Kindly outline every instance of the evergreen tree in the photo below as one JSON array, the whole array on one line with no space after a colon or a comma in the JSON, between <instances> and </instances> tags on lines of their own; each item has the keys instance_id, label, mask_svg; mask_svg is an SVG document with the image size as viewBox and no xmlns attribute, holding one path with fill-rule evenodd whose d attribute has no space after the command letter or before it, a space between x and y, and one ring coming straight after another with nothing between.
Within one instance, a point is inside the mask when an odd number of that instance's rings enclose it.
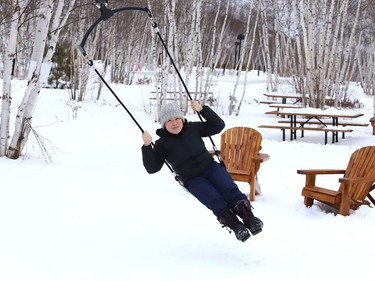
<instances>
[{"instance_id":1,"label":"evergreen tree","mask_svg":"<svg viewBox=\"0 0 375 281\"><path fill-rule=\"evenodd\" d=\"M62 41L57 44L55 52L52 58L53 65L51 71L50 75L48 79L48 85L54 85L54 88L58 89L59 88L70 88L71 67L72 63L72 59L70 55L70 51L71 45L68 41Z\"/></svg>"}]
</instances>

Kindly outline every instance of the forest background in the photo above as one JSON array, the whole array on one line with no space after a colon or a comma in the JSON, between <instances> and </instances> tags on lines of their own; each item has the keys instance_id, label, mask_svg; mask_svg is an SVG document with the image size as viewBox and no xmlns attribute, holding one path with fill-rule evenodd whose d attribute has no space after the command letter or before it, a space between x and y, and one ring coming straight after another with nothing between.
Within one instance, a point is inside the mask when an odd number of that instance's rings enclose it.
<instances>
[{"instance_id":1,"label":"forest background","mask_svg":"<svg viewBox=\"0 0 375 281\"><path fill-rule=\"evenodd\" d=\"M375 96L375 44L374 40L375 2L358 0L330 0L326 1L300 0L283 1L275 0L221 0L105 1L69 0L6 0L0 2L0 34L0 77L2 81L0 132L0 156L16 159L21 155L30 133L37 134L32 126L32 117L41 87L68 88L71 107L86 99L89 70L87 63L92 60L101 62L100 73L110 73L108 82L121 84L142 83L153 83L155 87L156 113L172 92L172 98L180 101L182 107L187 110L187 87L202 104L211 102L210 87L212 78L226 71L238 76L245 75L245 85L248 72L255 69L267 73L267 91L277 92L279 77L290 77L295 91L301 95L304 104L311 107L324 108L327 96L334 99L334 107L362 107L348 95L349 81L359 82L366 95ZM87 57L82 56L77 48L89 27L97 20L104 9L112 11L125 6L132 7L148 7L154 17L139 11L128 11L116 14L109 20L105 20L93 29L86 43ZM246 90L245 86L240 94L236 84L228 96L228 114L239 115ZM27 80L28 84L23 100L17 109L12 107L12 79ZM136 77L140 69L149 71L150 76ZM163 42L173 58L173 62L168 58ZM94 97L99 100L103 84ZM178 72L184 80L178 79ZM162 40L157 35L158 29Z\"/></svg>"}]
</instances>

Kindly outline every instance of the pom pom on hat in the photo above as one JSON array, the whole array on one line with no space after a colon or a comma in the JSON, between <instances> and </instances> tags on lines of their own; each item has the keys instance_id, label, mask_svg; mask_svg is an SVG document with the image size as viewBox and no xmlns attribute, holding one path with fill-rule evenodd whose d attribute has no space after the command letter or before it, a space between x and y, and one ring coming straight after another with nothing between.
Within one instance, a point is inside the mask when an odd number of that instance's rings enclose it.
<instances>
[{"instance_id":1,"label":"pom pom on hat","mask_svg":"<svg viewBox=\"0 0 375 281\"><path fill-rule=\"evenodd\" d=\"M182 118L180 119L184 120L184 115L182 111L180 110L179 106L175 103L168 103L170 104L165 104L160 113L160 122L164 128L165 123L169 120L173 118Z\"/></svg>"}]
</instances>

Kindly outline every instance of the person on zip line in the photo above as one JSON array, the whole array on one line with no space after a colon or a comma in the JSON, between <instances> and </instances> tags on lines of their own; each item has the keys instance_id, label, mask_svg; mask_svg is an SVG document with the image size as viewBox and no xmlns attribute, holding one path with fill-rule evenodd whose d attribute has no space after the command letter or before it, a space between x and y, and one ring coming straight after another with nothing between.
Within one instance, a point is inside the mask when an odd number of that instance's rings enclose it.
<instances>
[{"instance_id":1,"label":"person on zip line","mask_svg":"<svg viewBox=\"0 0 375 281\"><path fill-rule=\"evenodd\" d=\"M216 162L206 147L202 138L220 133L226 127L224 122L209 106L201 106L197 101L191 100L191 108L206 120L201 122L188 122L185 118L177 103L167 103L160 112L160 121L162 128L157 129L156 133L159 138L152 147L152 136L145 130L142 135L143 144L142 149L143 164L146 170L150 174L160 171L165 161L169 163L182 182L184 187L213 213L221 224L234 232L237 239L243 242L249 238L250 234L255 235L262 231L263 222L253 214L251 204L246 195L241 192L224 166Z\"/></svg>"}]
</instances>

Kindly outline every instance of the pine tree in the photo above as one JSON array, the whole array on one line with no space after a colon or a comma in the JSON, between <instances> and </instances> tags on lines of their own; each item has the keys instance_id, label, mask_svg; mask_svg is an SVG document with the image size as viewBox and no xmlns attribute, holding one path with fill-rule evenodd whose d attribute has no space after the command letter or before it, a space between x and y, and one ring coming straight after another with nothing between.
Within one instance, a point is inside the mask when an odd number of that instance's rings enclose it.
<instances>
[{"instance_id":1,"label":"pine tree","mask_svg":"<svg viewBox=\"0 0 375 281\"><path fill-rule=\"evenodd\" d=\"M70 42L62 41L57 44L55 53L52 58L53 65L51 71L50 75L48 79L48 85L53 85L53 87L57 89L60 88L70 88L71 67L72 63L72 59L70 55L70 46L71 46Z\"/></svg>"}]
</instances>

